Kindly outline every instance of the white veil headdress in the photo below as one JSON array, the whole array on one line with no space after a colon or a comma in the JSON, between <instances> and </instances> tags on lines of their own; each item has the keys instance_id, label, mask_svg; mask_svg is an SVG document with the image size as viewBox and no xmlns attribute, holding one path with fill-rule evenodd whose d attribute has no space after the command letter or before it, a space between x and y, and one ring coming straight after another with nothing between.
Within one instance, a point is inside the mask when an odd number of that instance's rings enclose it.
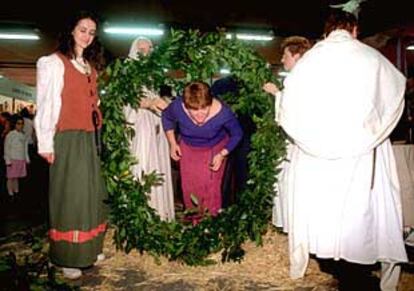
<instances>
[{"instance_id":1,"label":"white veil headdress","mask_svg":"<svg viewBox=\"0 0 414 291\"><path fill-rule=\"evenodd\" d=\"M139 57L137 45L140 41L148 42L151 46L151 48L153 44L151 40L148 38L140 36L141 37L137 37L132 43L129 52L128 57L135 60L139 59Z\"/></svg>"}]
</instances>

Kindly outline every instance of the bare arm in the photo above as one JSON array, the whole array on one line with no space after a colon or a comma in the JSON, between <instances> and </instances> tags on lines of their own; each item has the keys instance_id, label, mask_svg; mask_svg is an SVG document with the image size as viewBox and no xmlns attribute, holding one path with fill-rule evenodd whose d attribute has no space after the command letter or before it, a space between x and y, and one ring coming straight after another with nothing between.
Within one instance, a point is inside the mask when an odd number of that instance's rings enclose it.
<instances>
[{"instance_id":1,"label":"bare arm","mask_svg":"<svg viewBox=\"0 0 414 291\"><path fill-rule=\"evenodd\" d=\"M166 136L168 141L170 145L170 155L172 159L176 161L180 160L181 156L181 151L179 146L176 140L174 130L167 130L166 132Z\"/></svg>"}]
</instances>

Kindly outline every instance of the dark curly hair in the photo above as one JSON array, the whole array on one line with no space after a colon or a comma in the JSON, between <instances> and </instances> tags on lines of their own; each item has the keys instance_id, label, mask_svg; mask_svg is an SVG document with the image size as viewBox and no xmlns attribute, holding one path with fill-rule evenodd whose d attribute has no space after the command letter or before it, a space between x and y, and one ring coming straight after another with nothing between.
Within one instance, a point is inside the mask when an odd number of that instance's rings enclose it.
<instances>
[{"instance_id":1,"label":"dark curly hair","mask_svg":"<svg viewBox=\"0 0 414 291\"><path fill-rule=\"evenodd\" d=\"M80 20L85 19L91 19L96 25L98 31L98 26L99 22L98 18L94 13L87 11L81 11L70 19L63 33L60 34L59 39L59 43L57 49L57 51L61 53L71 59L75 57L75 53L74 48L75 45L72 33L74 29L77 25ZM99 41L97 36L95 36L93 42L85 49L83 53L83 57L89 62L98 70L102 69L104 65L103 50L101 43Z\"/></svg>"},{"instance_id":2,"label":"dark curly hair","mask_svg":"<svg viewBox=\"0 0 414 291\"><path fill-rule=\"evenodd\" d=\"M327 36L333 31L338 29L342 29L346 30L351 33L352 33L353 29L358 26L358 22L357 18L353 14L346 12L345 12L340 9L330 9L330 12L328 17L325 23L324 31L324 35Z\"/></svg>"}]
</instances>

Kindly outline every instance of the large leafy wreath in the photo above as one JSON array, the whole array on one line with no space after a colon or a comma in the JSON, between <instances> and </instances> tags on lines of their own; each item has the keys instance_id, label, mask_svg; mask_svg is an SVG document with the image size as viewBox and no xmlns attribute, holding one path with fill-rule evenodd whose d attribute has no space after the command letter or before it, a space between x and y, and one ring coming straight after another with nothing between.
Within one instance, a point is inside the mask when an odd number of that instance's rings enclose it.
<instances>
[{"instance_id":1,"label":"large leafy wreath","mask_svg":"<svg viewBox=\"0 0 414 291\"><path fill-rule=\"evenodd\" d=\"M164 256L172 260L178 260L191 265L205 264L211 262L207 258L210 253L222 251L222 260L240 260L243 256L242 243L248 239L254 240L258 245L262 243L262 235L267 229L271 214L277 164L282 160L285 153L285 140L283 134L274 122L274 98L261 90L264 81L275 80L263 59L250 47L240 41L227 39L223 33L217 32L203 34L198 31L171 31L170 36L148 56L136 61L125 59L118 59L108 67L102 80L103 92L101 105L104 117L104 124L102 136L105 149L103 153L103 169L109 194L110 219L115 228L114 240L118 248L128 252L135 248L141 252L148 252L156 257ZM195 226L175 222L163 222L147 202L147 195L152 185L160 182L160 176L155 173L148 173L140 181L136 181L130 171L130 167L135 161L128 151L128 141L133 133L126 123L122 108L128 104L134 107L138 105L141 87L158 88L162 85L169 85L178 93L187 82L197 80L211 81L223 67L230 69L232 76L237 82L239 89L237 96L228 93L223 97L237 114L247 114L253 118L256 130L251 139L251 151L248 156L249 166L249 176L246 189L241 193L236 193L239 198L238 203L224 210L215 218L207 217ZM177 74L183 77L177 79Z\"/></svg>"}]
</instances>

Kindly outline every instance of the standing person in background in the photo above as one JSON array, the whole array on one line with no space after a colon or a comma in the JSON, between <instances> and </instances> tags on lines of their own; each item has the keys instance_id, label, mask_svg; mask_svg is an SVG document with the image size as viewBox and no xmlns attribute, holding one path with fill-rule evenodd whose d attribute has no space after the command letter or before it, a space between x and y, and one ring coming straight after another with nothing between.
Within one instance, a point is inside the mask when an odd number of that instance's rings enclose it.
<instances>
[{"instance_id":1,"label":"standing person in background","mask_svg":"<svg viewBox=\"0 0 414 291\"><path fill-rule=\"evenodd\" d=\"M281 170L278 176L278 181L275 186L277 194L274 199L273 216L272 220L275 226L280 227L286 234L288 231L288 205L289 197L292 197L292 189L289 185L291 182L289 178L289 169L291 162L291 158L293 154L298 148L288 140L287 143L286 159L280 165ZM298 36L291 36L284 40L281 45L281 50L283 53L281 61L285 70L289 72L293 69L299 60L311 47L310 41L304 37ZM280 105L282 97L282 91L278 88L276 84L268 82L262 88L267 92L275 96L275 121L279 124L279 117Z\"/></svg>"},{"instance_id":2,"label":"standing person in background","mask_svg":"<svg viewBox=\"0 0 414 291\"><path fill-rule=\"evenodd\" d=\"M5 138L7 134L10 130L10 120L11 116L10 113L6 112L1 112L0 115L0 169L0 198L2 194L6 194L7 190L6 181L6 167L4 157L3 159L4 153L4 144Z\"/></svg>"},{"instance_id":3,"label":"standing person in background","mask_svg":"<svg viewBox=\"0 0 414 291\"><path fill-rule=\"evenodd\" d=\"M23 132L25 135L28 143L29 151L29 156L32 158L34 154L34 127L31 114L30 115L29 111L27 107L23 108L19 114L24 119L24 123Z\"/></svg>"},{"instance_id":4,"label":"standing person in background","mask_svg":"<svg viewBox=\"0 0 414 291\"><path fill-rule=\"evenodd\" d=\"M243 133L235 115L228 106L212 96L209 85L203 82L193 82L185 86L183 98L176 98L163 112L162 117L163 127L170 145L170 153L173 160L180 162L180 173L184 202L186 209L193 208L191 195L197 196L198 205L201 209L206 210L213 216L217 215L222 206L222 197L221 186L227 157L240 141ZM199 217L192 217L193 223L198 223ZM178 142L175 135L176 131L181 135Z\"/></svg>"},{"instance_id":5,"label":"standing person in background","mask_svg":"<svg viewBox=\"0 0 414 291\"><path fill-rule=\"evenodd\" d=\"M289 244L291 277L298 278L304 276L311 253L320 258L340 260L359 266L382 262L381 290L396 290L400 271L398 263L407 261L402 232L401 198L393 151L388 137L400 118L404 108L405 77L379 52L356 39L358 29L356 15L340 10L334 10L325 23L325 38L305 54L286 79L280 113L280 124L299 148L292 157L290 170L293 174L293 200L289 202ZM340 281L340 290L361 290L360 280L350 277ZM371 286L363 290L376 290Z\"/></svg>"},{"instance_id":6,"label":"standing person in background","mask_svg":"<svg viewBox=\"0 0 414 291\"><path fill-rule=\"evenodd\" d=\"M0 117L0 139L1 137L4 142L4 139L7 134L10 130L10 122L12 115L8 112L1 112Z\"/></svg>"},{"instance_id":7,"label":"standing person in background","mask_svg":"<svg viewBox=\"0 0 414 291\"><path fill-rule=\"evenodd\" d=\"M97 74L96 68L100 67L102 63L101 47L97 39L97 19L92 13L80 12L69 23L66 30L62 35L56 52L48 56L39 59L37 65L37 113L35 119L35 127L38 139L38 152L50 165L49 208L50 227L49 231L50 247L50 259L52 263L62 267L64 276L73 279L79 278L82 274L81 268L87 267L104 258L102 251L105 231L107 227L104 201L108 195L101 174L96 133L102 125L101 114L98 107Z\"/></svg>"},{"instance_id":8,"label":"standing person in background","mask_svg":"<svg viewBox=\"0 0 414 291\"><path fill-rule=\"evenodd\" d=\"M23 132L24 122L23 118L16 115L12 117L11 127L11 131L7 134L4 145L4 158L7 170L7 187L9 196L12 197L19 193L19 178L26 177L27 173L27 169L26 165L30 162L28 151L28 145L27 138Z\"/></svg>"},{"instance_id":9,"label":"standing person in background","mask_svg":"<svg viewBox=\"0 0 414 291\"><path fill-rule=\"evenodd\" d=\"M143 95L138 109L134 109L129 106L125 107L124 112L126 117L126 121L131 125L135 133L131 141L130 148L131 154L136 158L138 163L132 167L132 172L136 178L141 179L143 174L148 174L154 171L163 175L163 180L162 184L153 186L149 196L149 205L154 208L162 220L171 221L175 218L174 200L168 142L162 128L161 119L161 111L167 107L168 103L154 91L143 86L142 91ZM129 59L139 61L140 56L147 56L152 50L152 42L148 39L139 37L132 43L129 54Z\"/></svg>"}]
</instances>

